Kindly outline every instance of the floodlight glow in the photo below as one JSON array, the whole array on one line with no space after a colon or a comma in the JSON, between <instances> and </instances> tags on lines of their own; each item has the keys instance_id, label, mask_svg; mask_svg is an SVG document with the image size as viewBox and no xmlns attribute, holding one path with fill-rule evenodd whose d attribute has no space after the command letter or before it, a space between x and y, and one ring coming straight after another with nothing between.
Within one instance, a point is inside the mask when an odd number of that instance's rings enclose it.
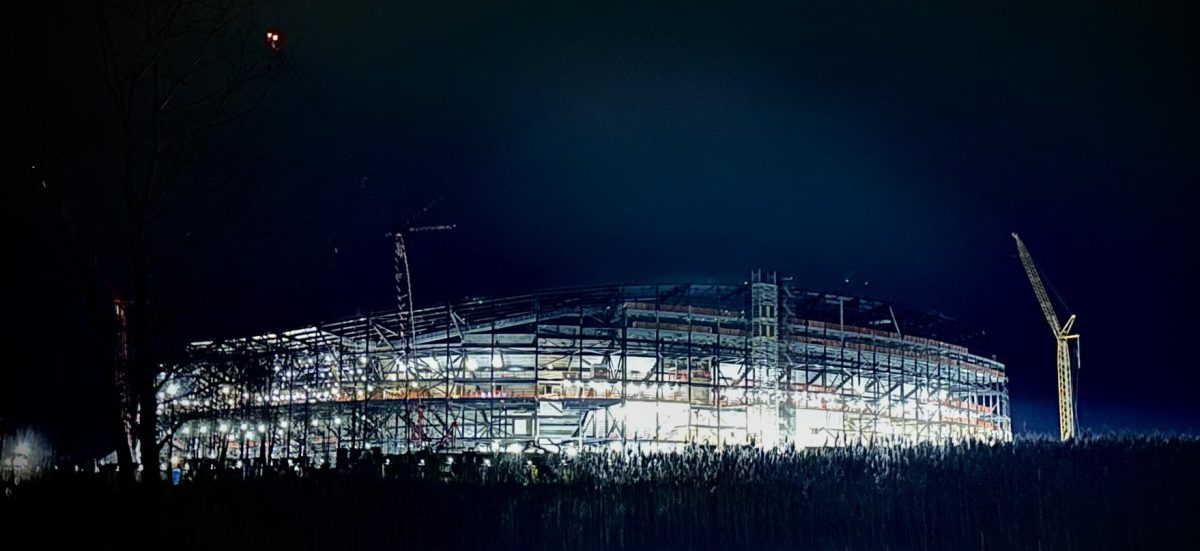
<instances>
[{"instance_id":1,"label":"floodlight glow","mask_svg":"<svg viewBox=\"0 0 1200 551\"><path fill-rule=\"evenodd\" d=\"M1008 400L1004 366L956 345L915 335L881 337L875 329L854 326L880 306L872 302L832 302L793 300L777 285L780 312L786 302L805 323L765 335L754 335L750 312L775 312L759 308L765 288L729 285L682 287L660 306L648 288L615 286L602 292L564 290L532 300L498 299L495 307L470 310L471 326L455 340L455 317L426 310L403 331L345 333L338 342L315 326L292 332L296 345L285 344L265 366L265 380L244 384L207 357L236 359L241 350L258 351L278 335L191 344L208 352L182 367L180 378L158 379L165 399L164 427L176 427L177 449L192 449L201 458L226 443L184 438L202 432L201 421L242 436L253 427L259 440L282 435L292 416L315 427L272 454L288 455L337 434L385 449L412 452L425 446L431 435L461 435L465 448L491 452L554 450L564 459L587 450L626 450L625 443L648 453L667 453L692 445L819 446L878 441L877 437L941 442L949 438L1011 440ZM603 418L609 441L584 444L564 431L539 432L529 421L542 413L563 417L563 424ZM846 361L836 365L781 353L814 339ZM852 344L867 342L905 368L898 384ZM704 348L695 361L667 360L658 352L686 342ZM528 338L528 319L555 329L551 338ZM777 357L759 356L753 336L771 338L770 349L782 351ZM490 407L512 411L513 416L475 417L463 413ZM342 424L341 412L361 411ZM855 314L838 319L843 308ZM304 403L304 415L291 407ZM830 330L848 338L830 338Z\"/></svg>"}]
</instances>

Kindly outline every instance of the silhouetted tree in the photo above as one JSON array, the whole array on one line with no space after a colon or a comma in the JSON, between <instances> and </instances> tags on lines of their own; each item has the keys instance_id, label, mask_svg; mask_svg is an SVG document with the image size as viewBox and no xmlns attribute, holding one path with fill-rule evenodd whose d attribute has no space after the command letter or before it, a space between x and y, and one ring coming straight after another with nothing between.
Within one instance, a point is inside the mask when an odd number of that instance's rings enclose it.
<instances>
[{"instance_id":1,"label":"silhouetted tree","mask_svg":"<svg viewBox=\"0 0 1200 551\"><path fill-rule=\"evenodd\" d=\"M75 247L76 264L91 274L94 293L87 298L91 310L100 311L112 303L103 296L106 285L126 304L124 334L127 349L126 378L113 384L114 405L131 396L136 414L129 425L136 434L145 480L157 479L161 443L158 412L163 363L157 355L156 322L162 314L156 303L155 275L164 262L187 248L201 226L228 223L213 216L197 215L191 205L229 191L231 184L260 158L222 149L218 136L245 124L258 109L280 73L281 39L263 38L268 30L258 24L256 0L121 0L95 2L93 33L77 37L81 52L95 68L106 109L93 120L101 140L88 181L41 181L41 187L54 197ZM128 446L116 442L123 471L132 470L132 461L125 460ZM94 320L103 335L117 330L98 317ZM112 355L114 339L102 339L101 354Z\"/></svg>"}]
</instances>

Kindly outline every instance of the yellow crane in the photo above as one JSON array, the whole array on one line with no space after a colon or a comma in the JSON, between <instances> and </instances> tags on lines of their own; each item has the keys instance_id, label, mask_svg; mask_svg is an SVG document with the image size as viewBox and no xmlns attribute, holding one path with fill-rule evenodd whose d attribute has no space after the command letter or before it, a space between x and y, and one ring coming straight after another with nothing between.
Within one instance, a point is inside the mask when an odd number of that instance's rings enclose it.
<instances>
[{"instance_id":1,"label":"yellow crane","mask_svg":"<svg viewBox=\"0 0 1200 551\"><path fill-rule=\"evenodd\" d=\"M1070 344L1074 342L1078 357L1079 334L1071 332L1076 319L1074 313L1061 325L1059 319L1052 305L1036 266L1027 248L1017 234L1013 234L1018 250L1019 256L1039 304L1057 342L1057 360L1058 404L1060 435L1062 441L1070 440L1076 436L1075 403L1072 379Z\"/></svg>"}]
</instances>

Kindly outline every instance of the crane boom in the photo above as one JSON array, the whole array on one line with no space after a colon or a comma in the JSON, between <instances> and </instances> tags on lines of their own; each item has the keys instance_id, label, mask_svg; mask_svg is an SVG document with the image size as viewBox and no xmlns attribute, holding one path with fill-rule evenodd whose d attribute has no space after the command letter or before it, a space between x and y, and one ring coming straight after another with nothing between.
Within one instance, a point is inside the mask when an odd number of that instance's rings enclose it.
<instances>
[{"instance_id":1,"label":"crane boom","mask_svg":"<svg viewBox=\"0 0 1200 551\"><path fill-rule=\"evenodd\" d=\"M1046 291L1044 284L1029 251L1017 234L1013 233L1020 259L1045 318L1050 326L1055 337L1057 346L1056 354L1060 435L1061 440L1066 441L1072 439L1076 435L1075 402L1072 380L1070 344L1074 340L1078 355L1079 335L1070 333L1076 320L1076 315L1070 315L1065 324L1061 324Z\"/></svg>"},{"instance_id":2,"label":"crane boom","mask_svg":"<svg viewBox=\"0 0 1200 551\"><path fill-rule=\"evenodd\" d=\"M1053 332L1057 335L1062 327L1050 301L1049 297L1038 271L1028 250L1023 242L1016 233L1011 234L1016 242L1020 259L1043 313Z\"/></svg>"}]
</instances>

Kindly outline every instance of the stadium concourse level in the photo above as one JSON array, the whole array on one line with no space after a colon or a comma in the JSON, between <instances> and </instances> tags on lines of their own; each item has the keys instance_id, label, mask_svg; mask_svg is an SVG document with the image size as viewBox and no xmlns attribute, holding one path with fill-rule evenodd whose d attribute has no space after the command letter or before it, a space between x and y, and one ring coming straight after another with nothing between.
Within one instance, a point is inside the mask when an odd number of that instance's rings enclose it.
<instances>
[{"instance_id":1,"label":"stadium concourse level","mask_svg":"<svg viewBox=\"0 0 1200 551\"><path fill-rule=\"evenodd\" d=\"M168 366L160 401L165 461L266 462L299 458L317 462L333 462L339 449L387 454L431 450L455 452L575 452L598 449L680 450L689 445L785 447L1012 439L1004 365L968 351L971 334L947 318L866 299L801 290L756 272L742 285L599 286L545 291L516 297L469 300L416 310L412 317L390 312L255 336L192 343L181 361Z\"/></svg>"}]
</instances>

